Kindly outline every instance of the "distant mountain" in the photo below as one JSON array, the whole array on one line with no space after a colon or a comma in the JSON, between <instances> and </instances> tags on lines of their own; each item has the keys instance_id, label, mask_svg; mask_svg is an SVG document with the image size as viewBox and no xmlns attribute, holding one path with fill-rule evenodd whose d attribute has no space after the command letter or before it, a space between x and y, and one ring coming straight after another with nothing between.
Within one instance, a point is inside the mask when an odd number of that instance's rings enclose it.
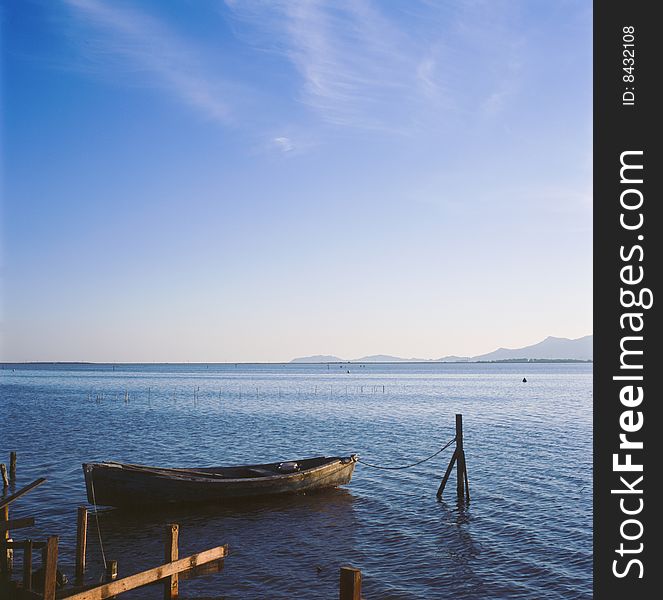
<instances>
[{"instance_id":1,"label":"distant mountain","mask_svg":"<svg viewBox=\"0 0 663 600\"><path fill-rule=\"evenodd\" d=\"M373 355L355 359L348 360L329 355L315 355L313 356L296 358L290 361L292 363L329 363L333 362L354 363L375 363L398 362L429 362L433 359L423 359L411 358L407 359L388 355Z\"/></svg>"},{"instance_id":2,"label":"distant mountain","mask_svg":"<svg viewBox=\"0 0 663 600\"><path fill-rule=\"evenodd\" d=\"M523 360L531 359L540 360L593 360L593 334L581 338L573 339L554 337L550 336L536 344L516 349L500 348L492 352L472 357L448 356L437 359L404 358L387 355L372 355L356 359L346 360L335 356L319 355L292 359L291 363L321 363L342 362L365 363L402 362L471 362L486 361Z\"/></svg>"},{"instance_id":3,"label":"distant mountain","mask_svg":"<svg viewBox=\"0 0 663 600\"><path fill-rule=\"evenodd\" d=\"M432 359L404 358L394 356L386 355L371 355L349 361L355 363L372 363L395 362L431 362Z\"/></svg>"},{"instance_id":4,"label":"distant mountain","mask_svg":"<svg viewBox=\"0 0 663 600\"><path fill-rule=\"evenodd\" d=\"M467 362L473 360L469 357L464 357L452 355L450 356L443 357L439 359L438 358L436 362Z\"/></svg>"},{"instance_id":5,"label":"distant mountain","mask_svg":"<svg viewBox=\"0 0 663 600\"><path fill-rule=\"evenodd\" d=\"M315 355L313 356L296 358L290 361L292 363L326 363L343 362L347 362L340 358L335 356L329 355Z\"/></svg>"},{"instance_id":6,"label":"distant mountain","mask_svg":"<svg viewBox=\"0 0 663 600\"><path fill-rule=\"evenodd\" d=\"M536 344L517 349L500 348L490 353L472 357L470 361L489 361L519 359L554 359L593 360L593 334L576 339L561 338L550 336Z\"/></svg>"}]
</instances>

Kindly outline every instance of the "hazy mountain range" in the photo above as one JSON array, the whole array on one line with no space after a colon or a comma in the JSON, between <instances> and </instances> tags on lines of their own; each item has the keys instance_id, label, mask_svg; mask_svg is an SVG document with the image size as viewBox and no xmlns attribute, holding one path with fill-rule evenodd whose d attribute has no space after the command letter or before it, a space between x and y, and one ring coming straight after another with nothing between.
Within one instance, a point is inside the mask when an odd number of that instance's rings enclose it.
<instances>
[{"instance_id":1,"label":"hazy mountain range","mask_svg":"<svg viewBox=\"0 0 663 600\"><path fill-rule=\"evenodd\" d=\"M316 363L339 362L367 363L384 362L468 362L522 360L593 360L593 334L575 339L562 338L550 336L538 343L518 349L501 348L485 354L470 357L454 356L447 356L436 359L405 358L386 355L373 355L349 360L330 355L318 355L293 359L291 363Z\"/></svg>"}]
</instances>

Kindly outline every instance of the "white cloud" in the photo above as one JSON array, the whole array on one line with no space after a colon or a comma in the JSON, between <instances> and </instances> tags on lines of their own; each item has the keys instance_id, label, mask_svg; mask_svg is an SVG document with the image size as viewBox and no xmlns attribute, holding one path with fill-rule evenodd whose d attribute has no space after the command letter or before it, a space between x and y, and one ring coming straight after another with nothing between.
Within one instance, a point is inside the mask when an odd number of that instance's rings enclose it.
<instances>
[{"instance_id":1,"label":"white cloud","mask_svg":"<svg viewBox=\"0 0 663 600\"><path fill-rule=\"evenodd\" d=\"M417 66L412 61L416 51L412 46L412 40L365 0L354 0L332 4L313 0L308 2L274 2L267 5L260 2L225 2L237 19L248 28L243 31L246 41L280 53L295 67L300 79L299 100L311 109L326 122L365 129L396 130L403 128L401 102L410 95L413 100Z\"/></svg>"},{"instance_id":2,"label":"white cloud","mask_svg":"<svg viewBox=\"0 0 663 600\"><path fill-rule=\"evenodd\" d=\"M494 10L490 3L462 2L456 4L412 2L398 6L374 3L369 0L344 0L333 3L311 0L305 2L246 0L242 2L226 0L226 5L239 24L240 37L259 47L277 52L286 57L294 67L300 79L299 99L328 123L363 129L408 133L416 129L438 127L450 119L449 110L464 115L482 113L491 115L501 111L517 90L518 69L514 69L512 35L508 25L508 6L502 4Z\"/></svg>"},{"instance_id":3,"label":"white cloud","mask_svg":"<svg viewBox=\"0 0 663 600\"><path fill-rule=\"evenodd\" d=\"M288 153L294 151L294 145L290 138L286 137L276 137L272 139L274 145L284 153Z\"/></svg>"},{"instance_id":4,"label":"white cloud","mask_svg":"<svg viewBox=\"0 0 663 600\"><path fill-rule=\"evenodd\" d=\"M186 43L172 30L157 19L132 7L123 6L116 2L105 2L101 0L63 0L84 29L85 50L90 57L102 58L105 64L119 58L125 67L144 73L155 83L177 98L208 118L226 124L230 117L230 109L223 96L226 82L210 74L204 67L202 58L192 45Z\"/></svg>"},{"instance_id":5,"label":"white cloud","mask_svg":"<svg viewBox=\"0 0 663 600\"><path fill-rule=\"evenodd\" d=\"M493 117L506 110L520 88L521 67L513 57L522 50L515 41L509 25L509 4L470 1L454 3L414 2L395 6L364 0L342 0L332 3L316 0L294 2L290 0L225 0L224 18L231 14L239 41L278 54L295 69L296 98L325 123L362 130L406 134L437 129L480 114ZM174 23L168 24L141 9L138 3L104 0L63 0L84 30L77 32L88 59L102 58L106 71L108 64L145 76L141 82L158 86L205 117L226 125L245 106L233 101L240 87L211 67L218 59L199 43L181 37ZM253 103L264 99L260 82L251 81ZM292 142L276 141L281 135L272 137L282 152L292 152Z\"/></svg>"}]
</instances>

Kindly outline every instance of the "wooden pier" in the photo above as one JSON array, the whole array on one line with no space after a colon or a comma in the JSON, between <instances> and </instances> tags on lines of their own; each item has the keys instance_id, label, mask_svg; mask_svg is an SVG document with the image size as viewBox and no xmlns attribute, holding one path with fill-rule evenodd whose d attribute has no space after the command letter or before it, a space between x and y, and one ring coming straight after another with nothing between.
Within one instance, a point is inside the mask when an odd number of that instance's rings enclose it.
<instances>
[{"instance_id":1,"label":"wooden pier","mask_svg":"<svg viewBox=\"0 0 663 600\"><path fill-rule=\"evenodd\" d=\"M103 583L85 584L85 578L87 545L88 511L86 506L78 507L76 514L76 531L75 576L73 585L63 585L62 576L58 569L59 537L51 535L39 540L28 538L20 540L13 539L10 532L35 527L37 520L34 516L9 519L9 506L47 481L39 478L10 495L0 499L0 598L10 598L14 600L114 600L124 593L151 584L162 582L164 600L175 600L179 598L180 581L220 572L229 553L228 545L221 545L179 559L179 525L172 523L164 526L164 562L146 570L119 578L119 566L116 560L105 560L105 577ZM361 600L361 570L345 566L340 568L339 587L339 600ZM40 569L35 570L34 559L35 551L40 551ZM19 573L15 568L15 554L21 557L21 568ZM12 481L15 477L15 453L12 453L13 476Z\"/></svg>"},{"instance_id":2,"label":"wooden pier","mask_svg":"<svg viewBox=\"0 0 663 600\"><path fill-rule=\"evenodd\" d=\"M0 531L6 534L0 542L0 552L3 559L0 569L0 596L24 600L102 600L114 598L120 594L147 585L163 581L164 587L163 600L175 600L179 593L179 578L188 579L221 571L224 559L228 556L228 546L224 545L208 549L183 558L178 558L178 539L179 525L169 523L165 529L166 546L165 551L166 561L150 569L118 579L118 563L114 559L106 562L106 582L96 585L84 585L85 550L86 532L82 525L87 523L86 507L80 507L78 513L78 529L76 551L76 580L73 587L59 589L58 564L59 536L50 536L44 541L23 540L15 541L6 537L10 530L34 526L34 517L12 520L0 518ZM9 560L9 551L22 550L22 578L20 582L12 580L13 560ZM34 588L33 553L34 549L41 549L41 567L42 581L39 594ZM8 511L4 510L2 515L7 516Z\"/></svg>"}]
</instances>

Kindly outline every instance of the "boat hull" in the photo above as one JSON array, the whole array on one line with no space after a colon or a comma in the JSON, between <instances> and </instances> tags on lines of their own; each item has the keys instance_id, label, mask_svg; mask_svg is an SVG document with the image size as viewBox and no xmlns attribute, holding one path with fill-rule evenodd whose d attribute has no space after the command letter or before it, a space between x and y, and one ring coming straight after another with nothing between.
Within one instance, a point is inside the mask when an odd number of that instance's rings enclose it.
<instances>
[{"instance_id":1,"label":"boat hull","mask_svg":"<svg viewBox=\"0 0 663 600\"><path fill-rule=\"evenodd\" d=\"M96 505L127 507L203 503L221 503L239 499L293 493L299 493L338 486L350 483L357 458L353 455L345 458L335 457L331 458L323 457L298 461L299 470L288 473L278 473L278 466L286 463L277 463L239 467L216 467L200 469L165 469L117 463L87 463L83 465L88 501Z\"/></svg>"}]
</instances>

